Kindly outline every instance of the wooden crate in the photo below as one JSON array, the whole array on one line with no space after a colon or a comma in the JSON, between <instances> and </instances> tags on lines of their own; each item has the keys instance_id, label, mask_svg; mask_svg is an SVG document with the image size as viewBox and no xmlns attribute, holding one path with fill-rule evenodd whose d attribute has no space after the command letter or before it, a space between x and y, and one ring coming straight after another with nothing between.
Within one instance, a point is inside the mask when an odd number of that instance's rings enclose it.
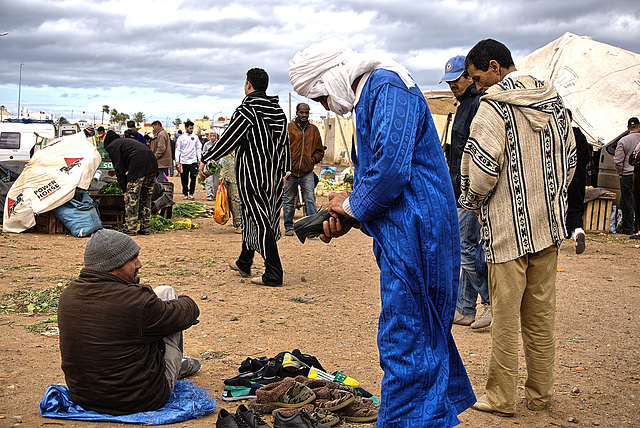
<instances>
[{"instance_id":1,"label":"wooden crate","mask_svg":"<svg viewBox=\"0 0 640 428\"><path fill-rule=\"evenodd\" d=\"M34 228L37 233L54 234L71 234L70 230L54 215L53 211L49 211L44 213L35 215L36 224Z\"/></svg>"},{"instance_id":2,"label":"wooden crate","mask_svg":"<svg viewBox=\"0 0 640 428\"><path fill-rule=\"evenodd\" d=\"M100 218L103 225L106 225L120 227L124 224L125 219L124 202L124 195L104 195L96 193L90 193L91 198L95 201L99 201L99 206Z\"/></svg>"},{"instance_id":3,"label":"wooden crate","mask_svg":"<svg viewBox=\"0 0 640 428\"><path fill-rule=\"evenodd\" d=\"M612 211L613 203L616 197L615 193L611 192L603 195L599 198L589 202L586 205L583 217L584 228L586 232L598 233L600 232L609 233L610 219Z\"/></svg>"}]
</instances>

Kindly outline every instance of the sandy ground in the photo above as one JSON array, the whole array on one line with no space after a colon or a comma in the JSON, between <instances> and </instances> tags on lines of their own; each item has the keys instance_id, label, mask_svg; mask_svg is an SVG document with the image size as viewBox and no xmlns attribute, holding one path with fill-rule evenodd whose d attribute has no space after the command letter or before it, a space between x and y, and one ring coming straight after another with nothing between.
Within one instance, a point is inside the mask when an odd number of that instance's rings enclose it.
<instances>
[{"instance_id":1,"label":"sandy ground","mask_svg":"<svg viewBox=\"0 0 640 428\"><path fill-rule=\"evenodd\" d=\"M240 362L247 357L270 356L297 348L316 356L329 371L339 370L359 380L364 388L378 395L382 376L376 346L377 319L380 308L378 270L371 249L371 239L357 230L326 245L317 239L302 244L294 237L285 237L278 243L286 277L282 288L255 286L229 270L227 263L240 252L241 239L230 224L219 226L210 219L196 219L199 229L164 232L135 238L142 248L142 281L153 286L170 285L196 299L201 309L200 323L185 332L185 352L202 360L202 370L192 378L199 385L211 389L213 397L220 397L224 379L236 375ZM637 324L640 320L640 283L637 272L640 246L625 235L588 235L586 252L578 256L568 240L560 249L557 295L555 397L546 411L534 412L525 409L523 386L526 374L522 350L516 417L510 420L468 409L460 415L461 426L487 426L566 427L581 426L640 427L640 351ZM38 403L49 384L64 384L57 337L26 329L51 315L3 311L0 315L0 427L21 426L108 427L125 425L44 419L38 415ZM82 266L82 254L87 240L70 236L25 233L0 235L0 298L5 305L8 294L31 288L46 289L76 278ZM490 347L490 329L475 330L455 325L452 331L476 393L483 393ZM183 427L209 427L215 424L217 413L201 419L176 424ZM219 406L234 412L236 405L218 400ZM197 189L196 200L205 202L203 190ZM373 424L352 424L369 428Z\"/></svg>"}]
</instances>

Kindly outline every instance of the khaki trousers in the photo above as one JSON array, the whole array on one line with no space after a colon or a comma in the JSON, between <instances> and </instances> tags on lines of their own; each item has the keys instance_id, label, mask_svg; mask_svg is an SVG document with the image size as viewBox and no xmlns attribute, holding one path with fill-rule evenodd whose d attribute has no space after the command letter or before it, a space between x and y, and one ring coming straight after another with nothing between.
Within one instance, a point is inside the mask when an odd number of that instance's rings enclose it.
<instances>
[{"instance_id":1,"label":"khaki trousers","mask_svg":"<svg viewBox=\"0 0 640 428\"><path fill-rule=\"evenodd\" d=\"M556 295L555 282L557 270L557 247L553 246L534 254L529 254L508 262L497 264L488 263L489 291L493 318L491 328L492 346L486 388L488 401L495 410L514 414L518 373L518 327L521 327L527 371L527 379L525 383L525 393L530 410L540 410L546 406L553 394L553 373L555 353L555 315Z\"/></svg>"}]
</instances>

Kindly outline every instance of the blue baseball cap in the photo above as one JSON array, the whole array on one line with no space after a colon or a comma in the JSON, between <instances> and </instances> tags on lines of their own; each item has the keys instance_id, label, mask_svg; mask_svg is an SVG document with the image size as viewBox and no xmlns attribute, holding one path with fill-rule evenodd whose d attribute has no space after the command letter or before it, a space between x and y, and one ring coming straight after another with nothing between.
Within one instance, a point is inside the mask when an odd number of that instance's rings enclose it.
<instances>
[{"instance_id":1,"label":"blue baseball cap","mask_svg":"<svg viewBox=\"0 0 640 428\"><path fill-rule=\"evenodd\" d=\"M444 81L454 81L458 79L462 75L465 70L465 56L459 55L461 56L456 56L448 60L445 66L445 73L441 79L439 83L441 83Z\"/></svg>"}]
</instances>

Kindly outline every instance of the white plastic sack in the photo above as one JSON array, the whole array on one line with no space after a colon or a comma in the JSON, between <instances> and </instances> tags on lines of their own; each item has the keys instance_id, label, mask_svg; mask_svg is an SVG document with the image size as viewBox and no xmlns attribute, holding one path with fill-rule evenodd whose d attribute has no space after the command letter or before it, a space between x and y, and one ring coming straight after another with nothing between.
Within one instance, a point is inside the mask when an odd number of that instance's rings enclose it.
<instances>
[{"instance_id":1,"label":"white plastic sack","mask_svg":"<svg viewBox=\"0 0 640 428\"><path fill-rule=\"evenodd\" d=\"M100 153L92 143L81 132L59 138L48 144L44 149L36 151L33 157L27 164L7 195L3 217L3 231L19 233L35 225L35 214L49 211L67 202L74 196L76 188L87 189L101 161Z\"/></svg>"}]
</instances>

